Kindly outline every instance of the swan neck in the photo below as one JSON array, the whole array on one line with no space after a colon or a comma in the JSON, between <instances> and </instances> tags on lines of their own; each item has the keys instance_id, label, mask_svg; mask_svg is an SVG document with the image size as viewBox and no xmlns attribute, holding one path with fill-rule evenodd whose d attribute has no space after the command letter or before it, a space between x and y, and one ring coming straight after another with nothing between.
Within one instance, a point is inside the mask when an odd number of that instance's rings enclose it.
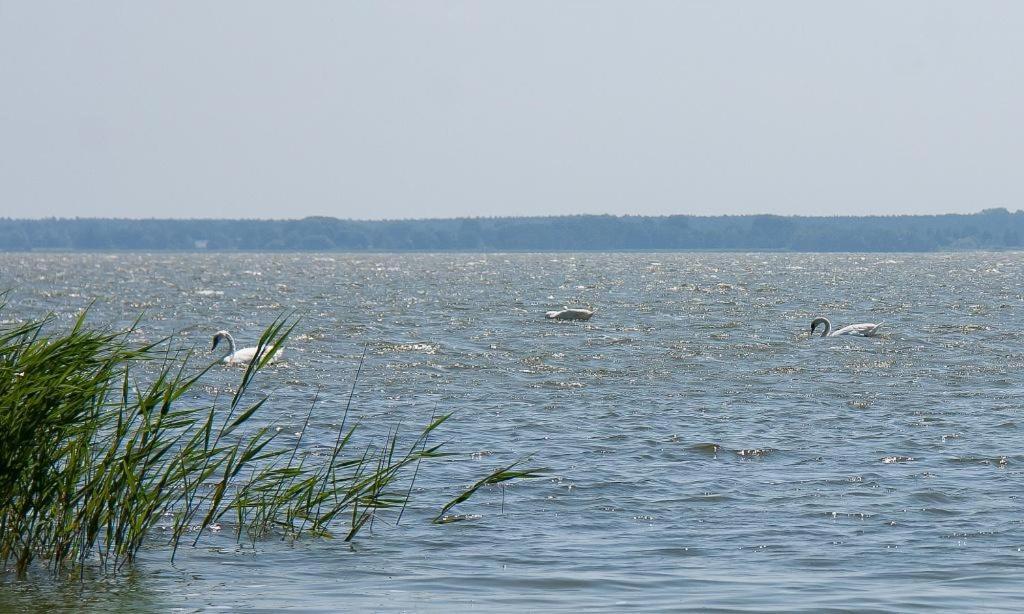
<instances>
[{"instance_id":1,"label":"swan neck","mask_svg":"<svg viewBox=\"0 0 1024 614\"><path fill-rule=\"evenodd\" d=\"M236 352L236 347L235 342L233 338L230 333L225 333L225 336L228 343L229 349L229 353L233 356Z\"/></svg>"}]
</instances>

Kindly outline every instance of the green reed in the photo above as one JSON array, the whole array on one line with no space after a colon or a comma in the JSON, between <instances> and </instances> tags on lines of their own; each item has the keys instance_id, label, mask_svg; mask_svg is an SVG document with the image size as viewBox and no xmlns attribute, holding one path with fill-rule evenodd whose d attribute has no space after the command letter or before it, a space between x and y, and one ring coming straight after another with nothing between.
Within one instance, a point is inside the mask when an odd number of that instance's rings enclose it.
<instances>
[{"instance_id":1,"label":"green reed","mask_svg":"<svg viewBox=\"0 0 1024 614\"><path fill-rule=\"evenodd\" d=\"M515 469L521 462L521 460L504 467L499 467L483 478L479 480L443 506L432 522L436 524L444 524L467 519L467 517L458 515L445 515L454 507L470 499L483 487L501 484L503 487L505 482L517 479L537 478L547 473L547 468L535 468Z\"/></svg>"},{"instance_id":2,"label":"green reed","mask_svg":"<svg viewBox=\"0 0 1024 614\"><path fill-rule=\"evenodd\" d=\"M293 331L295 323L287 318L276 320L260 337L257 356L245 369L229 402L192 405L195 395L187 395L213 367L193 368L190 353L172 349L168 340L138 347L129 341L134 327L116 333L87 327L84 313L67 332L53 332L54 317L33 321L0 332L0 569L24 576L37 558L55 573L97 564L115 571L132 562L154 528L165 524L172 557L182 543L194 544L221 520L233 525L238 539L258 539L274 532L290 537L342 535L350 541L384 509L405 508L413 487L399 487L405 473L416 473L422 460L443 456L439 444L428 445L429 437L451 414L433 417L414 440L402 446L397 427L391 430L383 445L352 448L357 425L347 424L348 406L330 453L317 456L301 451L302 434L289 447L275 441L279 431L271 426L249 427L268 398L250 399L249 386Z\"/></svg>"}]
</instances>

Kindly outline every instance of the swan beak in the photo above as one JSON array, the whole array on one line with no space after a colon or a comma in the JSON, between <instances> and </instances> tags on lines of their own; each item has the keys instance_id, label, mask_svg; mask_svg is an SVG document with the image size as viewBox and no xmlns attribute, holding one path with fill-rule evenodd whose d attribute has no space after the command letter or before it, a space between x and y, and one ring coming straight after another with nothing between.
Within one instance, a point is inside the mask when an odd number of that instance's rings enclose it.
<instances>
[{"instance_id":1,"label":"swan beak","mask_svg":"<svg viewBox=\"0 0 1024 614\"><path fill-rule=\"evenodd\" d=\"M211 351L212 351L217 347L219 340L219 338L214 338L213 343L211 347Z\"/></svg>"}]
</instances>

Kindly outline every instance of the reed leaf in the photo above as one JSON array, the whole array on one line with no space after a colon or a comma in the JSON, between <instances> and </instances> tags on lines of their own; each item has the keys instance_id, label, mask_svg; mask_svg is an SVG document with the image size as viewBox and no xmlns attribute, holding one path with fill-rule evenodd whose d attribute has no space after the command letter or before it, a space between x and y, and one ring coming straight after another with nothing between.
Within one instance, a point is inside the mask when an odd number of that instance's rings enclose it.
<instances>
[{"instance_id":1,"label":"reed leaf","mask_svg":"<svg viewBox=\"0 0 1024 614\"><path fill-rule=\"evenodd\" d=\"M549 470L545 468L514 469L524 461L518 461L504 467L500 467L474 484L447 503L433 519L434 524L441 524L445 522L444 518L448 511L457 505L470 499L477 491L486 486L493 485L516 479L525 479L541 477Z\"/></svg>"}]
</instances>

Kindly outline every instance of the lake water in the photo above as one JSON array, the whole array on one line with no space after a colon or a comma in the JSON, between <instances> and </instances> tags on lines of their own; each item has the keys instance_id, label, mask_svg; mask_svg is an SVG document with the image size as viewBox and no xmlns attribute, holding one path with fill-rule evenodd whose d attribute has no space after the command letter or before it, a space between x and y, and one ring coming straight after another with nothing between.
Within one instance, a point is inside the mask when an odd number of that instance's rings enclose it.
<instances>
[{"instance_id":1,"label":"lake water","mask_svg":"<svg viewBox=\"0 0 1024 614\"><path fill-rule=\"evenodd\" d=\"M412 435L436 412L456 412L438 436L455 456L424 466L401 524L386 516L351 546L339 540L265 541L239 547L226 529L181 552L172 566L165 548L153 543L129 574L63 585L37 573L24 582L4 578L0 607L154 610L250 609L460 611L827 610L1016 610L1024 597L1024 512L1020 498L1024 455L1021 372L1024 367L1024 254L725 254L673 253L553 254L0 254L0 288L11 288L1 321L57 312L66 321L91 301L93 323L125 325L144 314L138 337L154 340L169 334L204 354L214 331L228 329L246 346L279 314L293 310L303 317L280 363L260 375L261 388L272 393L265 419L296 433L316 395L309 437L327 439L340 419L364 345L368 354L351 409L371 440L399 423ZM551 471L546 477L482 491L456 511L480 518L441 526L428 521L445 502L492 468L523 457ZM822 314L837 324L885 321L880 338L810 338L809 321ZM565 305L593 306L598 312L590 322L546 322L543 313ZM206 393L229 389L241 372L226 366L215 371Z\"/></svg>"}]
</instances>

